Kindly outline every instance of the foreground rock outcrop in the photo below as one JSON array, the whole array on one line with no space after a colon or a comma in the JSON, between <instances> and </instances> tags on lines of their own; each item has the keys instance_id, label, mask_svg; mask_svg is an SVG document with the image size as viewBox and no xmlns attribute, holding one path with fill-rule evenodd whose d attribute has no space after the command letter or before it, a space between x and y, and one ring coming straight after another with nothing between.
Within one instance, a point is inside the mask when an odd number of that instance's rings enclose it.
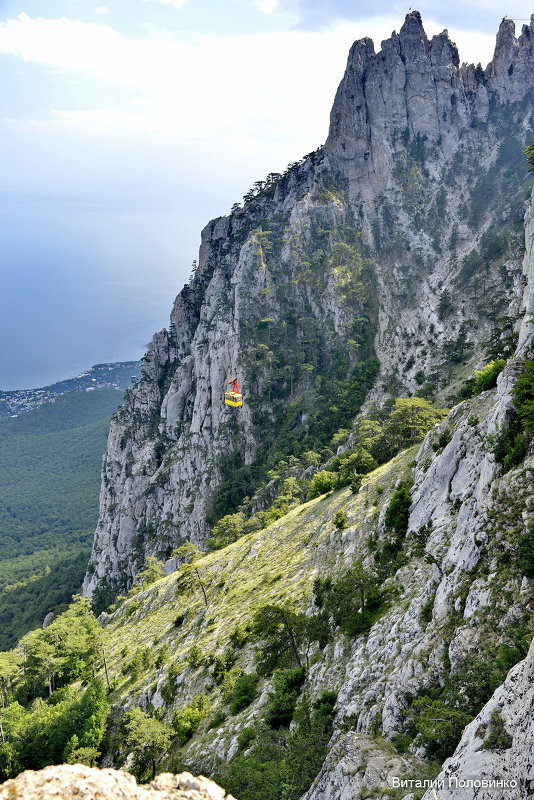
<instances>
[{"instance_id":1,"label":"foreground rock outcrop","mask_svg":"<svg viewBox=\"0 0 534 800\"><path fill-rule=\"evenodd\" d=\"M0 800L235 800L212 781L202 777L195 777L186 772L176 775L167 773L159 775L148 785L138 785L134 777L128 773L111 769L99 769L77 764L52 766L39 771L27 771L0 785Z\"/></svg>"}]
</instances>

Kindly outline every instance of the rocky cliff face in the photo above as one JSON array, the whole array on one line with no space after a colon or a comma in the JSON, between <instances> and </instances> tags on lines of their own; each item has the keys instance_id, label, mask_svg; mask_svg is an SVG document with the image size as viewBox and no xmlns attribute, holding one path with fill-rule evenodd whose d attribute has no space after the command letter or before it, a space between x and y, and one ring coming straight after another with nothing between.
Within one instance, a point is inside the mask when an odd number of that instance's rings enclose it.
<instances>
[{"instance_id":1,"label":"rocky cliff face","mask_svg":"<svg viewBox=\"0 0 534 800\"><path fill-rule=\"evenodd\" d=\"M462 65L446 31L428 41L416 11L376 54L368 38L354 44L333 108L327 144L280 176L273 176L231 216L213 220L203 231L197 273L175 300L169 330L156 334L146 356L141 378L112 422L103 468L100 516L83 593L103 601L128 587L148 554L164 558L185 538L204 545L211 520L234 509L244 496L252 494L267 465L304 449L321 449L337 429L349 424L363 402L418 391L442 401L452 383L484 360L484 340L509 355L522 294L521 268L523 204L528 193L521 149L533 136L533 23L516 40L511 20L501 23L494 58L486 70ZM245 406L236 411L221 404L225 383L237 374L244 388Z\"/></svg>"},{"instance_id":2,"label":"rocky cliff face","mask_svg":"<svg viewBox=\"0 0 534 800\"><path fill-rule=\"evenodd\" d=\"M202 583L184 589L182 572L176 571L102 615L109 673L114 686L114 725L124 711L138 705L169 721L201 695L210 700L205 718L179 751L180 761L193 771L230 776L233 759L246 757L251 741L243 733L261 725L273 686L271 675L258 680L258 693L246 708L230 713L226 689L236 675L257 670L256 641L235 635L251 624L256 609L267 604L285 604L311 615L318 611L312 599L314 578L339 578L360 561L372 570L378 550L387 539L386 513L395 488L413 477L412 498L399 568L392 568L382 587L390 601L367 632L350 636L336 626L325 647L313 642L306 651L305 697L313 703L327 690L337 692L332 735L323 765L302 800L342 800L378 796L401 786L395 780L430 778L428 760L441 752L429 750L447 730L432 731L425 737L413 723L420 703L438 702L444 687L459 686L454 703L448 697L429 714L431 724L450 712L463 714L474 693L483 697L462 721L459 731L467 725L455 753L444 764L440 779L450 775L461 780L518 780L518 786L494 784L485 792L467 793L467 784L439 789L439 796L452 800L528 798L532 792L532 646L524 661L524 642L532 636L534 578L518 562L519 543L534 530L534 454L532 446L512 466L498 462L491 439L514 419L512 389L526 359L534 357L534 201L525 214L525 249L520 274L523 290L518 301L518 342L495 387L454 406L445 419L428 433L422 445L405 451L369 474L356 494L346 489L314 499L274 523L194 562ZM171 661L126 679L133 653L166 648ZM105 757L123 764L128 754L119 748ZM346 527L339 530L334 523L338 512L346 514Z\"/></svg>"},{"instance_id":3,"label":"rocky cliff face","mask_svg":"<svg viewBox=\"0 0 534 800\"><path fill-rule=\"evenodd\" d=\"M523 263L524 291L521 306L521 328L516 352L499 378L497 390L457 406L428 437L417 455L407 536L426 531L426 563L400 569L394 580L404 587L397 610L373 627L368 639L356 642L348 656L338 701L340 712L330 754L305 800L337 800L377 786L393 788L400 769L392 756L379 752L368 735L378 714L379 729L390 739L406 729L407 698L416 696L426 686L439 684L448 670L456 673L489 644L496 652L510 630L529 619L528 602L533 582L509 572L502 554L513 548L514 535L524 533L534 525L533 491L534 455L531 451L520 468L504 473L488 450L488 438L509 420L513 406L510 392L522 363L534 354L534 326L532 316L532 288L534 284L534 202L525 215L526 251ZM529 726L532 714L532 646L528 658L514 669L483 710L467 728L454 756L447 761L438 780L449 777L472 780L518 780L515 790L504 784L484 789L448 782L438 795L444 798L527 798L531 795L532 733ZM493 711L502 714L506 737L492 746L487 738ZM442 451L435 449L436 435L446 430L451 438ZM356 714L356 732L343 732L343 718ZM316 669L317 686L327 680L326 664ZM416 765L411 774L413 779L425 777ZM370 759L360 758L363 751L370 753ZM429 790L424 800L434 797Z\"/></svg>"},{"instance_id":4,"label":"rocky cliff face","mask_svg":"<svg viewBox=\"0 0 534 800\"><path fill-rule=\"evenodd\" d=\"M534 644L526 659L512 669L503 685L499 688L477 717L468 725L453 757L449 759L435 780L444 786L438 790L441 800L485 800L512 797L516 800L526 800L531 797L534 784L534 719L532 712L534 705ZM499 745L493 748L484 747L484 743L497 718L503 721L503 737ZM434 800L430 789L424 796L424 800Z\"/></svg>"}]
</instances>

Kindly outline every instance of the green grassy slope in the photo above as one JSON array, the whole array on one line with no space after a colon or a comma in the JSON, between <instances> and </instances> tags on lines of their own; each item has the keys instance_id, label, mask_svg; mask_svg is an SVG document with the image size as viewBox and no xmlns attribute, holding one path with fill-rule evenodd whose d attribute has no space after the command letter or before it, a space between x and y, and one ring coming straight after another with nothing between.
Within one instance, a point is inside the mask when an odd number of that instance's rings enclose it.
<instances>
[{"instance_id":1,"label":"green grassy slope","mask_svg":"<svg viewBox=\"0 0 534 800\"><path fill-rule=\"evenodd\" d=\"M63 395L54 402L19 417L0 422L0 648L5 649L13 645L19 636L40 623L48 611L67 601L81 583L97 518L101 459L105 446L109 418L121 401L122 393L111 388L87 392L75 392Z\"/></svg>"}]
</instances>

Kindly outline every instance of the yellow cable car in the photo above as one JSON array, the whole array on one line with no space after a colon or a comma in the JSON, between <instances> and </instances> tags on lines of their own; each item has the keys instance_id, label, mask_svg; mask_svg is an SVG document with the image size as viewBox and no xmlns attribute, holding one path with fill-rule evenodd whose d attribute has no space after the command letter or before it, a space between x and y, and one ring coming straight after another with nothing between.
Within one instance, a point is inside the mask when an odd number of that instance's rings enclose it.
<instances>
[{"instance_id":1,"label":"yellow cable car","mask_svg":"<svg viewBox=\"0 0 534 800\"><path fill-rule=\"evenodd\" d=\"M228 382L231 386L231 390L226 392L224 398L225 405L236 407L241 407L243 404L243 397L238 383L238 379L236 378Z\"/></svg>"}]
</instances>

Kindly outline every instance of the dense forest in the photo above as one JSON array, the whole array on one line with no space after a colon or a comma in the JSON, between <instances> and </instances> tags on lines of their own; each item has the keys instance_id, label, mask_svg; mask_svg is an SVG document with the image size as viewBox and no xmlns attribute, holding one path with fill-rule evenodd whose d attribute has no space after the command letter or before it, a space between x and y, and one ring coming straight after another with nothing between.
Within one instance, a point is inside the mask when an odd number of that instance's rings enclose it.
<instances>
[{"instance_id":1,"label":"dense forest","mask_svg":"<svg viewBox=\"0 0 534 800\"><path fill-rule=\"evenodd\" d=\"M15 418L0 421L0 648L5 649L14 645L20 636L41 623L47 613L65 605L79 588L86 565L97 517L101 459L110 417L120 403L122 392L114 389L101 389L89 392L74 392L63 395L53 402Z\"/></svg>"}]
</instances>

